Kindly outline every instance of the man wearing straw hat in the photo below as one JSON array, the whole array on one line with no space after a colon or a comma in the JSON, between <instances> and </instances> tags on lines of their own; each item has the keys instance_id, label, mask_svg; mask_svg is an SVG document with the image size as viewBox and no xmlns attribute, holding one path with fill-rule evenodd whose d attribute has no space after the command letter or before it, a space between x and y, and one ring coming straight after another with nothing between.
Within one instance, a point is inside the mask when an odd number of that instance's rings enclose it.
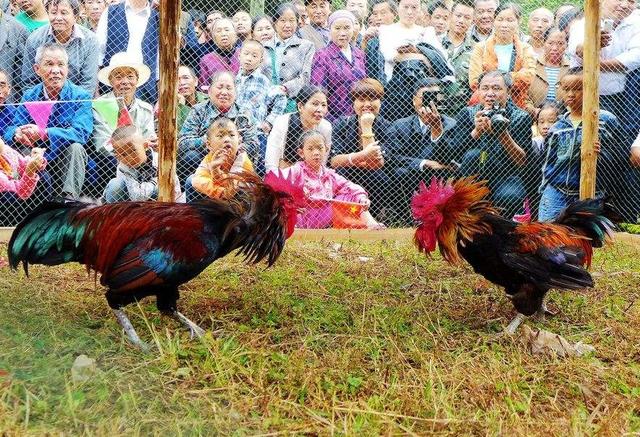
<instances>
[{"instance_id":1,"label":"man wearing straw hat","mask_svg":"<svg viewBox=\"0 0 640 437\"><path fill-rule=\"evenodd\" d=\"M136 61L128 52L119 52L112 57L108 66L103 67L98 73L98 80L103 84L111 88L111 91L101 97L105 99L121 99L120 104L124 104L128 111L132 121L143 137L155 147L157 140L154 125L153 107L148 103L136 97L136 91L149 80L151 73L149 68L145 65ZM109 141L115 128L99 112L94 109L94 116L95 126L93 138L96 152L102 155L109 155L113 152Z\"/></svg>"},{"instance_id":2,"label":"man wearing straw hat","mask_svg":"<svg viewBox=\"0 0 640 437\"><path fill-rule=\"evenodd\" d=\"M84 181L87 162L87 155L85 148L93 129L93 119L91 111L91 94L68 80L68 57L65 47L56 43L47 43L37 50L34 68L42 82L32 88L25 90L21 103L17 107L12 126L4 132L4 139L11 147L27 155L33 147L46 148L45 157L49 163L48 168L53 178L53 195L77 200L80 196Z\"/></svg>"},{"instance_id":3,"label":"man wearing straw hat","mask_svg":"<svg viewBox=\"0 0 640 437\"><path fill-rule=\"evenodd\" d=\"M101 194L107 182L115 176L117 163L113 155L113 149L111 143L111 137L119 121L110 119L109 113L100 109L111 106L118 112L122 108L126 108L133 124L151 148L155 149L157 145L157 138L154 126L153 108L150 104L136 97L137 90L149 80L151 73L149 68L135 59L128 52L121 52L113 55L108 66L103 67L98 73L99 82L112 90L100 98L105 100L104 105L98 104L94 106L93 113L95 126L93 136L94 148L89 151L90 158L95 165L90 170L91 190L92 194Z\"/></svg>"}]
</instances>

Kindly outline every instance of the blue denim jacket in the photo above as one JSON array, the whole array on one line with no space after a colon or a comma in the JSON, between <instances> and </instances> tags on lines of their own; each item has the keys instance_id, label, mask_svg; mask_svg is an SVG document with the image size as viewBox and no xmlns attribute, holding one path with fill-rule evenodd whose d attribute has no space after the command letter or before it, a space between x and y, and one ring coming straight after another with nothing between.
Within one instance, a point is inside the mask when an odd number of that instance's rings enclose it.
<instances>
[{"instance_id":1,"label":"blue denim jacket","mask_svg":"<svg viewBox=\"0 0 640 437\"><path fill-rule=\"evenodd\" d=\"M559 117L558 121L554 124L545 141L546 157L542 170L543 175L542 190L548 183L569 195L578 194L580 181L582 129L582 121L574 128L567 112ZM601 146L601 150L598 160L598 175L603 177L597 177L597 188L601 190L605 177L605 173L612 170L613 160L616 155L616 133L619 129L618 119L612 113L602 110L599 117L599 138Z\"/></svg>"}]
</instances>

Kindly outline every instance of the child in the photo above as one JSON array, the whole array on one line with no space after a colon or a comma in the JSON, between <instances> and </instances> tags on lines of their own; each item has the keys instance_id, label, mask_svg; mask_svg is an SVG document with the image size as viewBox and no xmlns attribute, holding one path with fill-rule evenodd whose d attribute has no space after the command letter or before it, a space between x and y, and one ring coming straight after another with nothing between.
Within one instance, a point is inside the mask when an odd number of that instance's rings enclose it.
<instances>
[{"instance_id":1,"label":"child","mask_svg":"<svg viewBox=\"0 0 640 437\"><path fill-rule=\"evenodd\" d=\"M130 201L143 201L154 200L158 197L157 164L157 154L151 149L152 144L149 140L145 140L133 125L115 128L110 140L114 155L118 163L116 177L110 180L105 189L103 197L107 203ZM175 198L177 202L181 197L180 186L176 177L175 186Z\"/></svg>"},{"instance_id":2,"label":"child","mask_svg":"<svg viewBox=\"0 0 640 437\"><path fill-rule=\"evenodd\" d=\"M551 128L556 122L562 109L561 104L551 101L546 101L536 108L535 117L535 122L532 129L536 135L532 139L532 152L527 157L526 169L523 172L523 179L525 180L527 193L527 200L530 205L530 217L538 217L539 205L540 198L539 189L542 182L542 174L541 170L545 159L545 139L547 138Z\"/></svg>"},{"instance_id":3,"label":"child","mask_svg":"<svg viewBox=\"0 0 640 437\"><path fill-rule=\"evenodd\" d=\"M186 190L188 203L205 197L216 198L232 198L238 185L226 177L230 174L238 174L242 172L253 172L253 164L244 149L240 147L240 135L234 122L229 119L223 117L215 120L208 129L206 145L209 151L197 169L195 174L188 179Z\"/></svg>"},{"instance_id":4,"label":"child","mask_svg":"<svg viewBox=\"0 0 640 437\"><path fill-rule=\"evenodd\" d=\"M325 228L331 225L332 215L332 207L330 202L326 200L313 201L315 199L332 199L362 204L364 208L359 219L370 229L381 229L385 226L376 221L368 210L370 203L366 191L360 186L351 182L325 166L326 156L328 152L325 137L318 130L311 130L304 133L301 138L298 153L303 160L284 170L285 176L302 183L305 194L310 201L310 206L303 212L299 213L297 227L304 228Z\"/></svg>"},{"instance_id":5,"label":"child","mask_svg":"<svg viewBox=\"0 0 640 437\"><path fill-rule=\"evenodd\" d=\"M46 161L43 155L45 149L37 148L32 148L30 157L26 157L8 146L0 138L0 226L15 226L34 205L32 201L28 200L33 194L41 178L39 174L46 166ZM40 182L39 192L48 196L50 188ZM40 195L35 195L35 200L42 200Z\"/></svg>"},{"instance_id":6,"label":"child","mask_svg":"<svg viewBox=\"0 0 640 437\"><path fill-rule=\"evenodd\" d=\"M541 187L542 196L540 200L539 221L550 221L556 218L564 208L579 198L582 131L583 116L582 112L583 90L583 74L581 69L570 69L560 80L560 84L564 102L568 111L560 116L549 132L545 141L546 155L543 167L543 181ZM619 127L616 117L607 111L601 110L599 118L599 134L600 142L594 145L595 152L599 154L597 183L598 188L605 188L609 192L615 188L610 173L614 168L613 160L616 155L616 147L615 134Z\"/></svg>"},{"instance_id":7,"label":"child","mask_svg":"<svg viewBox=\"0 0 640 437\"><path fill-rule=\"evenodd\" d=\"M266 137L270 132L276 118L284 113L287 105L286 95L277 87L273 86L269 78L263 74L259 70L263 63L264 47L257 41L248 39L244 42L239 55L240 69L236 78L236 103L241 113L250 115L260 128L259 140L260 144L260 150L248 150L249 156L257 163L263 162L266 145ZM263 168L258 168L258 174L264 174Z\"/></svg>"},{"instance_id":8,"label":"child","mask_svg":"<svg viewBox=\"0 0 640 437\"><path fill-rule=\"evenodd\" d=\"M544 102L539 107L535 119L535 123L536 131L538 135L533 137L533 150L539 155L544 155L544 142L548 135L551 128L557 121L562 108L560 104L549 100Z\"/></svg>"},{"instance_id":9,"label":"child","mask_svg":"<svg viewBox=\"0 0 640 437\"><path fill-rule=\"evenodd\" d=\"M8 146L0 138L0 192L3 206L9 198L14 198L27 199L32 195L40 178L39 174L46 166L46 161L43 156L45 150L41 148L32 148L30 157L26 157Z\"/></svg>"}]
</instances>

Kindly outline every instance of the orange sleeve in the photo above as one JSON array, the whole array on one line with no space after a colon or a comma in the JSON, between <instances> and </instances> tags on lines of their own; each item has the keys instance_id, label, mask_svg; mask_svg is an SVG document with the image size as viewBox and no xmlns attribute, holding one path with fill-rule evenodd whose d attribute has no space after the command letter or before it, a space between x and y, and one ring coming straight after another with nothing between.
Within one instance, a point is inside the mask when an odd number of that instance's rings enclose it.
<instances>
[{"instance_id":1,"label":"orange sleeve","mask_svg":"<svg viewBox=\"0 0 640 437\"><path fill-rule=\"evenodd\" d=\"M483 71L483 65L482 67L483 58L482 60L485 45L482 41L474 46L472 54L470 58L469 71L469 86L474 92L477 88L478 84L478 80Z\"/></svg>"}]
</instances>

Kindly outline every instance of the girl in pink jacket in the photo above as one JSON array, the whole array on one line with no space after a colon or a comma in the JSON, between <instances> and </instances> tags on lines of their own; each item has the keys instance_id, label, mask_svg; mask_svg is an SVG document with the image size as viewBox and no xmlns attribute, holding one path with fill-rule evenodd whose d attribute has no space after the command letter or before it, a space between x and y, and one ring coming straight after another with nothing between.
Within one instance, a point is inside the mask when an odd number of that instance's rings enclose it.
<instances>
[{"instance_id":1,"label":"girl in pink jacket","mask_svg":"<svg viewBox=\"0 0 640 437\"><path fill-rule=\"evenodd\" d=\"M0 139L0 193L12 193L21 199L26 199L30 197L34 191L39 180L39 172L45 168L46 162L43 156L44 149L34 148L32 150L31 156L27 157L23 156L18 152L8 146Z\"/></svg>"},{"instance_id":2,"label":"girl in pink jacket","mask_svg":"<svg viewBox=\"0 0 640 437\"><path fill-rule=\"evenodd\" d=\"M301 138L298 153L302 160L283 170L286 177L302 185L305 194L309 202L307 208L298 214L297 228L325 228L331 226L333 216L332 201L334 200L362 205L360 220L364 227L371 229L380 229L385 227L374 219L368 210L370 203L367 193L362 187L348 180L325 166L326 158L328 152L325 137L318 130L311 130L304 133Z\"/></svg>"}]
</instances>

